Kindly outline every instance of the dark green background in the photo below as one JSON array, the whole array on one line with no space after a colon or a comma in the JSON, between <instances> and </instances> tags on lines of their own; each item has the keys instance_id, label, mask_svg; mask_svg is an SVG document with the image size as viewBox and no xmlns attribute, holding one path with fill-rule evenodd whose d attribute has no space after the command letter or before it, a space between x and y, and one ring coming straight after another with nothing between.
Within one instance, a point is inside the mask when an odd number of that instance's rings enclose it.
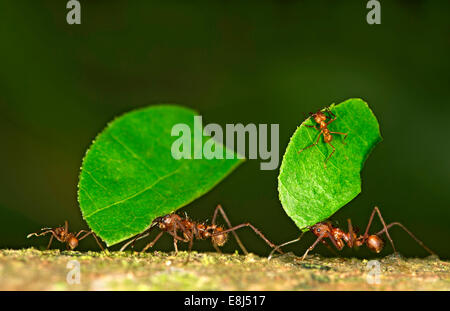
<instances>
[{"instance_id":1,"label":"dark green background","mask_svg":"<svg viewBox=\"0 0 450 311\"><path fill-rule=\"evenodd\" d=\"M73 230L85 228L76 199L78 176L82 158L93 138L113 117L135 108L158 103L177 103L200 111L206 122L229 123L280 123L280 160L291 135L309 112L351 97L361 97L368 102L379 120L384 140L370 156L362 173L363 192L333 217L345 228L347 216L363 230L374 205L379 205L387 222L401 221L442 257L450 257L449 201L449 112L450 29L448 1L382 1L382 25L366 24L366 1L227 1L152 2L148 1L82 1L82 25L66 24L66 1L10 1L0 3L0 101L1 105L0 120L2 173L0 179L0 247L46 246L47 239L26 240L25 235L44 226L55 226L68 219ZM193 218L199 220L211 219L215 204L222 203L234 224L250 221L275 242L280 243L296 237L300 232L282 209L277 194L277 171L260 171L258 160L249 160L211 192L183 209ZM410 256L423 256L427 253L398 228L391 233L401 253ZM248 248L259 254L268 254L267 246L247 229L242 229L241 236ZM310 233L304 242L288 248L301 255L313 238ZM170 239L166 238L155 247L160 250L172 250ZM208 242L196 242L196 250L214 250ZM367 256L364 249L357 252L346 250L343 255ZM85 240L80 249L95 249L95 243ZM224 248L232 252L237 246L233 241ZM329 254L329 250L319 247L318 251ZM392 252L388 246L383 254Z\"/></svg>"}]
</instances>

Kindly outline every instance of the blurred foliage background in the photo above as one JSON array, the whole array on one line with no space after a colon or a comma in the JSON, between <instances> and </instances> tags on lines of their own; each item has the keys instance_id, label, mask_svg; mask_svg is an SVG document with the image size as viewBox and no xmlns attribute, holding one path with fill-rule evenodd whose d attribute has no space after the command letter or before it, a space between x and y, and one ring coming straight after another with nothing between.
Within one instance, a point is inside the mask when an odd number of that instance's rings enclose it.
<instances>
[{"instance_id":1,"label":"blurred foliage background","mask_svg":"<svg viewBox=\"0 0 450 311\"><path fill-rule=\"evenodd\" d=\"M175 103L196 109L203 115L205 123L280 123L280 161L290 137L310 111L353 97L360 97L368 102L379 120L384 141L371 154L362 173L363 192L333 217L345 229L348 216L364 231L374 204L379 206L387 222L401 221L443 258L450 257L449 238L450 166L448 136L449 114L450 26L448 1L382 1L382 25L366 24L366 1L194 1L81 1L81 25L67 25L66 20L66 1L10 1L0 2L0 60L0 127L2 172L0 179L0 247L46 246L48 238L27 240L25 235L44 226L56 226L68 220L72 230L86 229L76 199L79 168L86 149L99 131L113 118L132 109L158 103ZM209 193L183 209L195 220L211 219L214 207L221 202L235 225L249 220L277 244L298 237L299 230L285 213L278 200L277 185L278 170L261 172L259 160L249 160ZM391 233L401 253L408 256L424 256L428 254L397 227ZM250 251L263 255L268 254L267 246L248 229L242 229L239 234ZM301 255L313 240L311 233L304 241L287 248ZM157 250L172 250L171 240L167 237L156 245ZM194 245L195 250L214 250L209 242L201 241ZM366 250L353 251L346 249L344 256L370 256ZM80 249L97 249L93 241L84 240ZM238 247L234 241L225 246L224 251L231 252ZM316 251L332 255L325 247L318 247ZM393 252L388 246L382 254ZM374 230L381 227L377 219Z\"/></svg>"}]
</instances>

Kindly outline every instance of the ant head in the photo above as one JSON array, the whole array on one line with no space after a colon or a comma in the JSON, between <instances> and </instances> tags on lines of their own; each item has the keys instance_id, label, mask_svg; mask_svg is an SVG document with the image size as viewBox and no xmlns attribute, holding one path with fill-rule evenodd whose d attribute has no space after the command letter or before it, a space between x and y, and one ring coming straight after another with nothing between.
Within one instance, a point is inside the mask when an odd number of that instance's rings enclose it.
<instances>
[{"instance_id":1,"label":"ant head","mask_svg":"<svg viewBox=\"0 0 450 311\"><path fill-rule=\"evenodd\" d=\"M313 117L315 122L318 123L322 123L320 122L326 121L326 115L321 111L319 111L317 112L313 114L312 113L312 117Z\"/></svg>"},{"instance_id":2,"label":"ant head","mask_svg":"<svg viewBox=\"0 0 450 311\"><path fill-rule=\"evenodd\" d=\"M317 223L317 224L309 228L316 236L321 236L325 234L326 232L330 232L330 228L328 224L324 223Z\"/></svg>"},{"instance_id":3,"label":"ant head","mask_svg":"<svg viewBox=\"0 0 450 311\"><path fill-rule=\"evenodd\" d=\"M78 239L76 237L72 236L68 239L67 243L72 250L76 248L78 245Z\"/></svg>"},{"instance_id":4,"label":"ant head","mask_svg":"<svg viewBox=\"0 0 450 311\"><path fill-rule=\"evenodd\" d=\"M169 214L164 216L163 216L155 219L154 222L158 223L160 228L163 229L172 226L173 223L176 223L176 221L180 221L181 219L181 217L176 214Z\"/></svg>"},{"instance_id":5,"label":"ant head","mask_svg":"<svg viewBox=\"0 0 450 311\"><path fill-rule=\"evenodd\" d=\"M367 238L366 243L367 247L372 251L378 253L383 249L384 245L384 243L382 239L376 235L371 235Z\"/></svg>"}]
</instances>

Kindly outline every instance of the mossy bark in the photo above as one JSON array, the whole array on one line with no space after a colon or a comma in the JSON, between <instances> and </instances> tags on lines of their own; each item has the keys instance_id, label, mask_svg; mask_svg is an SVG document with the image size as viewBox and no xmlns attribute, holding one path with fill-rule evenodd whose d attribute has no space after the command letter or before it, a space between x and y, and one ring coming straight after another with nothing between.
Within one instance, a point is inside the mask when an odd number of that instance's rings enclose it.
<instances>
[{"instance_id":1,"label":"mossy bark","mask_svg":"<svg viewBox=\"0 0 450 311\"><path fill-rule=\"evenodd\" d=\"M41 251L34 249L24 250L0 250L0 290L450 290L450 263L434 257L422 259L413 259L389 256L368 265L368 261L351 258L326 258L312 255L303 261L291 254L278 256L270 260L251 254L246 256L235 254L201 253L191 252L187 263L188 254L184 251L177 254L158 252L144 254L124 252L89 252L85 253L70 251ZM76 284L76 277L67 279L69 271L73 277L74 265L70 266L69 262L75 260L80 264L80 283Z\"/></svg>"}]
</instances>

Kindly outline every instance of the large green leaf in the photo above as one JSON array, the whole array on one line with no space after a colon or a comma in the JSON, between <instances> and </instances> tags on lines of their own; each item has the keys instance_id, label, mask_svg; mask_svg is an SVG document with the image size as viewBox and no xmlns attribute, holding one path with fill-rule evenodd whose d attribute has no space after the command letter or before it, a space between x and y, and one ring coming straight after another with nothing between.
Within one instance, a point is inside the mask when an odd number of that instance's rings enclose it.
<instances>
[{"instance_id":1,"label":"large green leaf","mask_svg":"<svg viewBox=\"0 0 450 311\"><path fill-rule=\"evenodd\" d=\"M171 153L172 143L180 137L171 135L172 127L176 124L187 124L191 130L191 138L194 143L194 121L195 111L177 106L161 105L132 111L111 122L104 131L100 133L89 149L83 161L79 183L78 199L83 216L92 230L106 242L108 246L116 244L141 232L148 227L155 218L172 212L196 199L211 189L242 161L236 158L232 159L174 159ZM203 137L195 143L202 143L211 138ZM202 130L200 125L196 124L197 129Z\"/></svg>"},{"instance_id":2,"label":"large green leaf","mask_svg":"<svg viewBox=\"0 0 450 311\"><path fill-rule=\"evenodd\" d=\"M305 125L316 125L311 117L304 121L297 129L290 141L283 158L278 179L278 187L279 195L283 208L301 230L307 230L306 226L311 226L328 218L340 208L357 196L361 190L361 183L360 172L366 159L376 144L382 140L378 123L376 118L366 103L360 99L350 99L338 105L333 105L329 108L338 118L328 126L331 131L349 133L344 142L342 135L333 134L333 139L332 143L336 150L324 168L324 161L332 151L332 147L325 143L322 136L318 144L299 153L300 150L314 143L319 133L318 129L306 127Z\"/></svg>"}]
</instances>

